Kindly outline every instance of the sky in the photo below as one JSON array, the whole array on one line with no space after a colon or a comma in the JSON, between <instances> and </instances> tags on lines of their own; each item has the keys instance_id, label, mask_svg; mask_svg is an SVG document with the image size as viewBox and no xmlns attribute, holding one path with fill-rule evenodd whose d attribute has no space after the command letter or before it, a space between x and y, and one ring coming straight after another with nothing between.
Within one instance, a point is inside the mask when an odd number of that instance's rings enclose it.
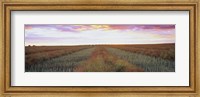
<instances>
[{"instance_id":1,"label":"sky","mask_svg":"<svg viewBox=\"0 0 200 97\"><path fill-rule=\"evenodd\" d=\"M40 46L57 45L90 45L111 44L156 44L171 43L175 43L175 25L171 24L164 25L164 24L147 25L145 24L141 25L131 24L120 24L114 25L116 24L78 24L80 25L74 24L26 24L25 27L25 45L36 45Z\"/></svg>"}]
</instances>

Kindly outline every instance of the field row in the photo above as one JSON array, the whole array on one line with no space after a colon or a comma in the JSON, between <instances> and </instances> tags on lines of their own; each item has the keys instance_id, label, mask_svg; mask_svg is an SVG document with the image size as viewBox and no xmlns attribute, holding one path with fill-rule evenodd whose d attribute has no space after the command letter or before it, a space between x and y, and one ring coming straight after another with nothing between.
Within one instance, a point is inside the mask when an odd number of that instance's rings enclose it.
<instances>
[{"instance_id":1,"label":"field row","mask_svg":"<svg viewBox=\"0 0 200 97\"><path fill-rule=\"evenodd\" d=\"M166 60L161 58L155 57L150 56L136 53L131 53L127 51L122 50L114 48L107 48L109 52L110 52L115 55L120 57L120 58L128 61L129 63L136 64L136 66L137 66L144 69L145 72L174 72L175 70L175 61Z\"/></svg>"},{"instance_id":2,"label":"field row","mask_svg":"<svg viewBox=\"0 0 200 97\"><path fill-rule=\"evenodd\" d=\"M78 51L77 51L71 54L68 54L54 58L53 58L49 60L43 61L39 63L35 64L26 65L26 72L72 72L76 66L77 65L81 62L85 60L87 60L87 59L91 54L94 50L94 48L87 48L89 49L85 49Z\"/></svg>"},{"instance_id":3,"label":"field row","mask_svg":"<svg viewBox=\"0 0 200 97\"><path fill-rule=\"evenodd\" d=\"M64 55L73 53L80 50L86 49L92 47L90 46L80 46L72 47L74 46L61 47L63 46L59 47L52 46L46 47L42 47L38 46L39 47L26 47L25 49L27 54L25 56L25 64L28 65L36 64L44 61L47 60L62 56ZM35 52L30 53L32 49L33 50L34 48ZM46 48L46 50L44 49ZM29 53L27 53L28 51Z\"/></svg>"},{"instance_id":4,"label":"field row","mask_svg":"<svg viewBox=\"0 0 200 97\"><path fill-rule=\"evenodd\" d=\"M148 44L143 45L141 44L139 45L113 45L109 47L111 47L116 48L127 51L135 53L137 53L150 56L157 57L161 57L159 58L170 60L175 61L175 44L152 44L146 45Z\"/></svg>"},{"instance_id":5,"label":"field row","mask_svg":"<svg viewBox=\"0 0 200 97\"><path fill-rule=\"evenodd\" d=\"M77 66L74 71L77 72L140 72L144 71L143 69L138 67L134 64L130 64L128 61L121 59L107 51L105 47L96 47L94 51L92 53L88 59L82 62L78 65Z\"/></svg>"}]
</instances>

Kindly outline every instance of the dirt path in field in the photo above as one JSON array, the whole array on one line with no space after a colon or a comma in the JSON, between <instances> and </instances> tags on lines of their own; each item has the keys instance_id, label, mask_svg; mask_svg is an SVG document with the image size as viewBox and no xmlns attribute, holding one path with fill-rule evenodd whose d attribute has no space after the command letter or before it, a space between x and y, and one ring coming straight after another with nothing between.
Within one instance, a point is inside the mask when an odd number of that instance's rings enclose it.
<instances>
[{"instance_id":1,"label":"dirt path in field","mask_svg":"<svg viewBox=\"0 0 200 97\"><path fill-rule=\"evenodd\" d=\"M79 72L140 72L145 70L142 69L137 67L137 66L119 58L118 57L113 55L106 50L105 47L101 46L97 46L95 50L96 51L93 51L88 60L82 62L78 65L77 66L74 70L74 71Z\"/></svg>"}]
</instances>

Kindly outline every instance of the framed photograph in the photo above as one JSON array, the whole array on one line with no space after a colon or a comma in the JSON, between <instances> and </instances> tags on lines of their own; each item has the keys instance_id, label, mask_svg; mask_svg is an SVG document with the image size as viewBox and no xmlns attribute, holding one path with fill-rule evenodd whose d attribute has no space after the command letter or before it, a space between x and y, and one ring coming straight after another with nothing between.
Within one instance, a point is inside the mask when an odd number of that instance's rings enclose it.
<instances>
[{"instance_id":1,"label":"framed photograph","mask_svg":"<svg viewBox=\"0 0 200 97\"><path fill-rule=\"evenodd\" d=\"M1 77L2 81L1 86L1 95L5 96L9 95L14 97L19 94L25 97L34 94L46 96L48 97L53 95L57 96L61 95L68 96L113 96L114 95L122 97L130 96L143 97L147 94L151 97L175 96L184 97L199 97L199 68L198 53L199 47L198 43L199 35L199 0L194 1L186 0L181 2L179 1L170 2L170 0L165 2L159 0L155 2L154 0L148 2L144 0L138 1L124 1L120 0L100 1L96 0L92 1L83 0L67 1L62 1L54 2L50 0L35 2L31 0L27 2L17 1L5 1L1 3L2 7L2 16L1 53Z\"/></svg>"}]
</instances>

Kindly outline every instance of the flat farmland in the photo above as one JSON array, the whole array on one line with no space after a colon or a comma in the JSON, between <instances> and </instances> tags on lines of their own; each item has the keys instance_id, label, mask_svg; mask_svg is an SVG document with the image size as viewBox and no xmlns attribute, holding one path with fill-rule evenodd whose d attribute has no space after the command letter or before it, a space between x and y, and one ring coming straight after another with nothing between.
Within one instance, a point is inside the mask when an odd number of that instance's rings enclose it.
<instances>
[{"instance_id":1,"label":"flat farmland","mask_svg":"<svg viewBox=\"0 0 200 97\"><path fill-rule=\"evenodd\" d=\"M25 71L28 72L175 72L175 44L139 44L137 45L94 45L72 46L26 46L25 49Z\"/></svg>"}]
</instances>

